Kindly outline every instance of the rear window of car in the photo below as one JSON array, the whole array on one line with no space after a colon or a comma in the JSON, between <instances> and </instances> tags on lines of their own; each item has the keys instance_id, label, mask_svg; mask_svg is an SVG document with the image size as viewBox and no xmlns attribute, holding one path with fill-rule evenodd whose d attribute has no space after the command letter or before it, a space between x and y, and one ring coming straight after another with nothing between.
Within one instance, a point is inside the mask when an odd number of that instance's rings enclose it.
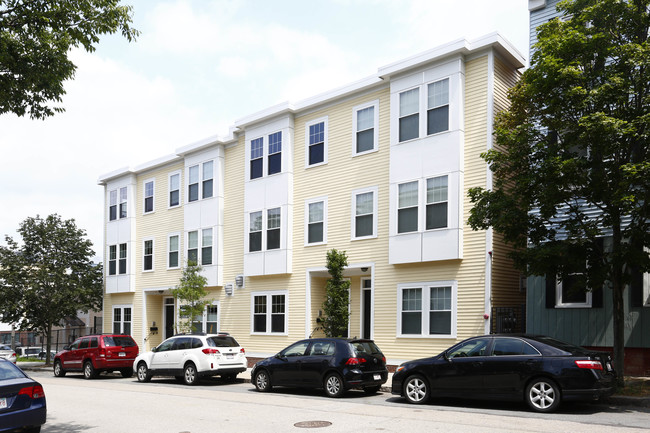
<instances>
[{"instance_id":1,"label":"rear window of car","mask_svg":"<svg viewBox=\"0 0 650 433\"><path fill-rule=\"evenodd\" d=\"M537 337L532 341L534 345L535 342L544 343L535 345L538 350L544 355L551 356L568 356L575 352L579 353L584 352L583 348L548 337Z\"/></svg>"},{"instance_id":2,"label":"rear window of car","mask_svg":"<svg viewBox=\"0 0 650 433\"><path fill-rule=\"evenodd\" d=\"M10 362L0 362L0 380L7 380L11 379L24 378L25 376L18 368L13 366Z\"/></svg>"},{"instance_id":3,"label":"rear window of car","mask_svg":"<svg viewBox=\"0 0 650 433\"><path fill-rule=\"evenodd\" d=\"M351 344L354 350L358 354L379 354L381 353L380 349L376 346L374 342L370 341L359 341L357 342L352 342Z\"/></svg>"},{"instance_id":4,"label":"rear window of car","mask_svg":"<svg viewBox=\"0 0 650 433\"><path fill-rule=\"evenodd\" d=\"M125 336L106 336L103 338L105 346L118 346L131 347L136 345L135 341L131 337Z\"/></svg>"},{"instance_id":5,"label":"rear window of car","mask_svg":"<svg viewBox=\"0 0 650 433\"><path fill-rule=\"evenodd\" d=\"M27 348L29 349L25 349L25 354L28 355L37 355L40 351L40 349L38 348Z\"/></svg>"},{"instance_id":6,"label":"rear window of car","mask_svg":"<svg viewBox=\"0 0 650 433\"><path fill-rule=\"evenodd\" d=\"M212 336L207 338L208 345L212 347L238 347L239 345L233 337L227 336Z\"/></svg>"}]
</instances>

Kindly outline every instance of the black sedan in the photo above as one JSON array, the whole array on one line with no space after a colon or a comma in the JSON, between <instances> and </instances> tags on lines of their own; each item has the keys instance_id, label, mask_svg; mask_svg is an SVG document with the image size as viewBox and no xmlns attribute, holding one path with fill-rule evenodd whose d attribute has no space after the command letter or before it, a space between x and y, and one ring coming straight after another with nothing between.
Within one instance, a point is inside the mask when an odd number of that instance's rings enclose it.
<instances>
[{"instance_id":1,"label":"black sedan","mask_svg":"<svg viewBox=\"0 0 650 433\"><path fill-rule=\"evenodd\" d=\"M284 349L276 355L257 362L251 372L253 383L258 391L266 392L277 386L308 388L323 388L328 397L340 397L347 389L360 388L370 395L376 393L387 379L386 358L372 340L360 339L314 338L299 341Z\"/></svg>"},{"instance_id":2,"label":"black sedan","mask_svg":"<svg viewBox=\"0 0 650 433\"><path fill-rule=\"evenodd\" d=\"M539 412L550 412L557 409L561 401L578 400L593 400L612 394L615 383L615 373L612 368L610 355L604 353L594 352L547 337L539 336L488 335L464 340L436 356L403 363L397 369L392 381L392 393L402 395L409 403L420 404L425 402L431 397L447 397L519 401L524 400L532 410Z\"/></svg>"},{"instance_id":3,"label":"black sedan","mask_svg":"<svg viewBox=\"0 0 650 433\"><path fill-rule=\"evenodd\" d=\"M40 432L41 426L46 420L46 401L43 388L41 384L28 377L23 371L10 362L0 358L0 431L22 428L24 432L33 433Z\"/></svg>"}]
</instances>

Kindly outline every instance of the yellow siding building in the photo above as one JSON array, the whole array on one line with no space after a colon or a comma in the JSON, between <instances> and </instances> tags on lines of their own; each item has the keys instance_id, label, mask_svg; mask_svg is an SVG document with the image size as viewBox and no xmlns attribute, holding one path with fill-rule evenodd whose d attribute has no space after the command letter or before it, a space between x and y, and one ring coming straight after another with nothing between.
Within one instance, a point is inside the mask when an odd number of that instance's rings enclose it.
<instances>
[{"instance_id":1,"label":"yellow siding building","mask_svg":"<svg viewBox=\"0 0 650 433\"><path fill-rule=\"evenodd\" d=\"M122 169L99 177L105 192L105 281L104 314L105 332L131 333L144 351L150 349L175 332L179 306L171 295L188 260L198 260L208 281L209 304L195 324L204 332L226 331L234 335L252 357L273 354L295 340L323 333L319 326L328 275L325 264L328 249L345 250L349 264L344 275L351 281L349 335L374 339L392 363L437 352L466 337L502 330L492 312L521 309L524 300L519 277L506 257L507 249L491 231L473 231L466 225L471 207L466 191L473 186L491 187L491 173L479 154L493 146L492 129L495 114L507 106L506 90L516 82L523 60L518 52L496 33L473 41L459 40L378 69L377 74L347 86L300 102L272 107L236 122L228 138L212 137L135 168Z\"/></svg>"}]
</instances>

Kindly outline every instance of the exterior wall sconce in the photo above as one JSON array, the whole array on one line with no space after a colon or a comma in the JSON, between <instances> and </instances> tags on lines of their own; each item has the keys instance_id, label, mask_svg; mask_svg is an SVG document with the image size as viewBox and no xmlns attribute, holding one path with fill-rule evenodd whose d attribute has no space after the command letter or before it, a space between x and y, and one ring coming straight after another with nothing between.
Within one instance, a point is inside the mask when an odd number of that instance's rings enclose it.
<instances>
[{"instance_id":1,"label":"exterior wall sconce","mask_svg":"<svg viewBox=\"0 0 650 433\"><path fill-rule=\"evenodd\" d=\"M244 283L244 277L241 273L240 275L237 275L235 279L235 284L238 288L242 288Z\"/></svg>"},{"instance_id":2,"label":"exterior wall sconce","mask_svg":"<svg viewBox=\"0 0 650 433\"><path fill-rule=\"evenodd\" d=\"M233 295L233 284L231 283L227 283L224 288L225 290L226 295L231 296Z\"/></svg>"}]
</instances>

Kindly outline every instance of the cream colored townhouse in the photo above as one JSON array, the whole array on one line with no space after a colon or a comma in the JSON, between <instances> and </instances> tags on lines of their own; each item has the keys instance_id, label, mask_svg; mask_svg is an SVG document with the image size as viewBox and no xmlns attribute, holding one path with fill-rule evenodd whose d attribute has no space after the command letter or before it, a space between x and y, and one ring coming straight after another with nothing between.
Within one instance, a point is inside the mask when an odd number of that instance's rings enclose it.
<instances>
[{"instance_id":1,"label":"cream colored townhouse","mask_svg":"<svg viewBox=\"0 0 650 433\"><path fill-rule=\"evenodd\" d=\"M237 121L227 138L214 137L179 149L173 154L131 169L123 169L104 175L99 180L105 191L105 266L104 331L130 333L145 351L173 334L179 308L169 291L178 284L183 265L190 259L199 261L208 280L209 304L195 324L204 332L231 332L253 357L273 354L293 341L322 333L319 326L328 275L325 266L326 252L333 248L347 252L349 265L345 274L351 283L349 336L374 338L391 363L435 353L466 337L497 330L494 313L499 308L521 308L525 295L506 255L507 250L491 231L472 231L466 224L470 208L467 189L476 186L491 187L491 173L479 154L493 146L492 127L495 114L507 106L506 90L515 83L524 61L512 45L495 33L473 41L459 40L378 69L376 75L294 104L280 104Z\"/></svg>"}]
</instances>

